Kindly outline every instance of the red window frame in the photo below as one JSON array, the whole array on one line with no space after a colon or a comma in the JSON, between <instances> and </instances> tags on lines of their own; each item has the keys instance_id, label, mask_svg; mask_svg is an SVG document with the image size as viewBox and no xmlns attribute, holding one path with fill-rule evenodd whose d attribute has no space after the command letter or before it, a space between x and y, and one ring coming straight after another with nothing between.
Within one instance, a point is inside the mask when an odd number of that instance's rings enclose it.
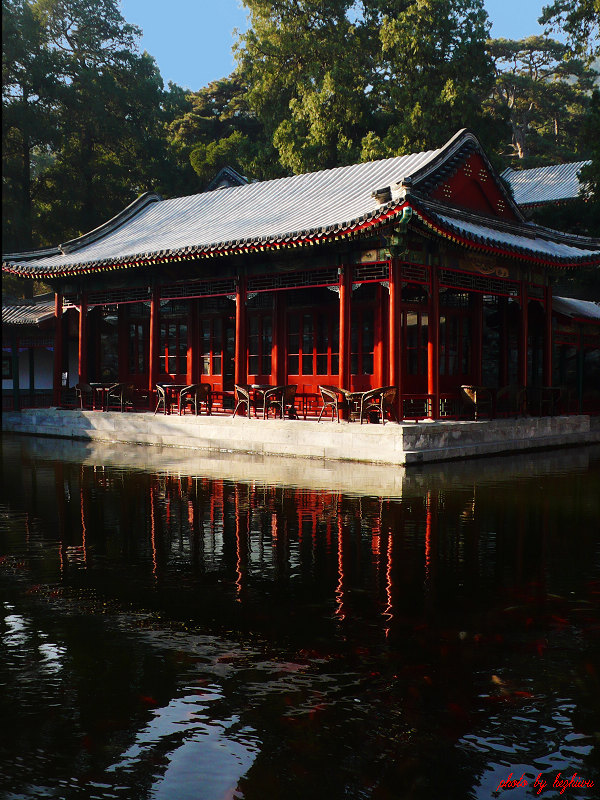
<instances>
[{"instance_id":1,"label":"red window frame","mask_svg":"<svg viewBox=\"0 0 600 800\"><path fill-rule=\"evenodd\" d=\"M274 332L272 311L253 311L248 313L248 336L247 340L248 346L247 373L249 382L261 383L272 377L272 352Z\"/></svg>"},{"instance_id":2,"label":"red window frame","mask_svg":"<svg viewBox=\"0 0 600 800\"><path fill-rule=\"evenodd\" d=\"M339 313L329 313L325 309L305 308L295 308L287 312L286 337L286 370L289 382L298 383L301 391L316 392L319 384L337 383L339 376Z\"/></svg>"},{"instance_id":3,"label":"red window frame","mask_svg":"<svg viewBox=\"0 0 600 800\"><path fill-rule=\"evenodd\" d=\"M166 375L173 379L187 379L188 370L189 330L188 319L172 319L160 320L159 356L159 376Z\"/></svg>"},{"instance_id":4,"label":"red window frame","mask_svg":"<svg viewBox=\"0 0 600 800\"><path fill-rule=\"evenodd\" d=\"M367 376L370 383L375 372L375 331L376 317L374 305L368 304L363 306L353 305L351 313L350 348L350 373L354 379Z\"/></svg>"}]
</instances>

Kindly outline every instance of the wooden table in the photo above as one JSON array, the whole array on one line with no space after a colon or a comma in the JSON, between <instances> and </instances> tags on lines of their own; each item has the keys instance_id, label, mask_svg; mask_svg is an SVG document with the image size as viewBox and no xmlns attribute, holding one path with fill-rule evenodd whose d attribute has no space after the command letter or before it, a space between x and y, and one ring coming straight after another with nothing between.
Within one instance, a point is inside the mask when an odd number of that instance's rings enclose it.
<instances>
[{"instance_id":1,"label":"wooden table","mask_svg":"<svg viewBox=\"0 0 600 800\"><path fill-rule=\"evenodd\" d=\"M106 411L106 397L109 389L118 382L113 381L108 383L102 382L92 382L88 384L92 389L92 410L96 410L96 397L99 401L99 410Z\"/></svg>"},{"instance_id":2,"label":"wooden table","mask_svg":"<svg viewBox=\"0 0 600 800\"><path fill-rule=\"evenodd\" d=\"M284 386L276 386L269 384L251 384L249 388L252 394L252 403L255 413L255 417L257 417L257 406L259 398L262 397L262 404L263 418L267 417L266 410L267 412L266 397L267 393L271 393L276 394L277 391L283 391Z\"/></svg>"},{"instance_id":3,"label":"wooden table","mask_svg":"<svg viewBox=\"0 0 600 800\"><path fill-rule=\"evenodd\" d=\"M170 410L175 401L177 402L178 412L180 412L180 402L179 395L182 389L183 389L190 384L160 383L160 386L164 389L166 397L164 413L169 415L171 412Z\"/></svg>"}]
</instances>

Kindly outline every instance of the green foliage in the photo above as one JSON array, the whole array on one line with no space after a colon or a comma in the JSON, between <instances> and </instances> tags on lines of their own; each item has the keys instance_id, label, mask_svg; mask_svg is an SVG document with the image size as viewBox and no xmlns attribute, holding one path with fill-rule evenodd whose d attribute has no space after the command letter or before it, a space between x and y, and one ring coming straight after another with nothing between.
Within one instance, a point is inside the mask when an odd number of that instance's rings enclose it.
<instances>
[{"instance_id":1,"label":"green foliage","mask_svg":"<svg viewBox=\"0 0 600 800\"><path fill-rule=\"evenodd\" d=\"M273 3L268 0L245 0L249 11L250 28L240 38L237 49L240 73L248 87L248 105L262 122L285 170L293 172L309 171L351 162L357 158L367 105L365 89L367 85L366 55L358 26L349 22L348 13L355 4L348 0L288 0Z\"/></svg>"},{"instance_id":2,"label":"green foliage","mask_svg":"<svg viewBox=\"0 0 600 800\"><path fill-rule=\"evenodd\" d=\"M586 68L582 61L568 58L568 46L546 37L534 36L520 41L501 39L491 40L487 45L494 63L496 75L495 85L485 105L492 116L506 118L511 130L511 142L504 152L510 157L516 157L522 166L534 166L584 158L587 144L581 136L581 127L588 110L590 93L596 73Z\"/></svg>"},{"instance_id":3,"label":"green foliage","mask_svg":"<svg viewBox=\"0 0 600 800\"><path fill-rule=\"evenodd\" d=\"M191 187L192 167L180 167L165 138L169 114L184 112L185 102L175 86L166 91L152 56L135 51L139 30L124 21L115 0L3 0L6 46L3 64L3 167L7 179L3 196L5 229L11 250L56 243L94 228L148 188L169 191Z\"/></svg>"},{"instance_id":4,"label":"green foliage","mask_svg":"<svg viewBox=\"0 0 600 800\"><path fill-rule=\"evenodd\" d=\"M391 153L427 149L441 144L460 127L476 128L485 141L492 135L482 114L481 104L491 88L493 80L492 65L484 46L490 31L482 0L420 0L416 2L397 1L376 3L377 13L370 17L375 20L380 47L373 77L374 94L382 138Z\"/></svg>"},{"instance_id":5,"label":"green foliage","mask_svg":"<svg viewBox=\"0 0 600 800\"><path fill-rule=\"evenodd\" d=\"M28 249L33 245L31 232L32 218L32 197L35 191L35 175L41 172L50 159L50 153L58 138L58 109L60 101L60 89L58 81L61 65L59 54L50 51L46 32L26 0L3 0L2 9L3 44L2 83L3 218L3 246L5 250Z\"/></svg>"},{"instance_id":6,"label":"green foliage","mask_svg":"<svg viewBox=\"0 0 600 800\"><path fill-rule=\"evenodd\" d=\"M180 161L190 163L200 180L200 188L204 187L222 167L229 165L241 173L257 178L273 177L282 174L273 149L266 137L264 128L257 116L250 111L247 101L247 88L239 75L235 73L228 78L212 82L209 86L187 96L188 107L184 114L176 117L169 126L170 143Z\"/></svg>"},{"instance_id":7,"label":"green foliage","mask_svg":"<svg viewBox=\"0 0 600 800\"><path fill-rule=\"evenodd\" d=\"M600 55L600 0L555 0L551 5L543 7L542 15L539 20L540 24L548 26L549 31L560 31L566 34L573 55L585 58L590 58Z\"/></svg>"},{"instance_id":8,"label":"green foliage","mask_svg":"<svg viewBox=\"0 0 600 800\"><path fill-rule=\"evenodd\" d=\"M600 236L600 109L600 91L596 89L592 94L588 114L584 122L583 133L585 140L589 142L591 164L583 168L580 175L580 179L584 186L584 194L585 198L595 210L596 214L595 236Z\"/></svg>"}]
</instances>

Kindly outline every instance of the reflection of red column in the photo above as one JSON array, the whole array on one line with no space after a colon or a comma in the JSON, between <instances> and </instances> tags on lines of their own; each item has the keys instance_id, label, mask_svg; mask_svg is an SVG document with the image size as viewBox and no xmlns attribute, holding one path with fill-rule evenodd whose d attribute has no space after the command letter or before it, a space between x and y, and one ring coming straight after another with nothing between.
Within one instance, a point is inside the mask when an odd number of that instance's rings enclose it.
<instances>
[{"instance_id":1,"label":"reflection of red column","mask_svg":"<svg viewBox=\"0 0 600 800\"><path fill-rule=\"evenodd\" d=\"M80 507L81 515L82 537L82 553L84 566L87 566L87 532L85 518L84 495L84 469L82 464L80 474Z\"/></svg>"},{"instance_id":2,"label":"reflection of red column","mask_svg":"<svg viewBox=\"0 0 600 800\"><path fill-rule=\"evenodd\" d=\"M350 388L350 336L351 314L351 279L349 266L343 266L341 270L339 288L339 382L341 387L346 388Z\"/></svg>"},{"instance_id":3,"label":"reflection of red column","mask_svg":"<svg viewBox=\"0 0 600 800\"><path fill-rule=\"evenodd\" d=\"M543 384L548 387L552 385L552 288L549 284L545 290L544 350L543 361Z\"/></svg>"},{"instance_id":4,"label":"reflection of red column","mask_svg":"<svg viewBox=\"0 0 600 800\"><path fill-rule=\"evenodd\" d=\"M393 578L392 574L393 560L393 530L389 526L388 531L386 558L386 599L387 603L383 613L388 623L385 633L386 637L389 635L393 618Z\"/></svg>"},{"instance_id":5,"label":"reflection of red column","mask_svg":"<svg viewBox=\"0 0 600 800\"><path fill-rule=\"evenodd\" d=\"M87 345L87 295L84 293L81 298L80 312L79 317L79 334L78 349L78 380L82 383L87 383L88 379L88 371L87 366L88 362Z\"/></svg>"},{"instance_id":6,"label":"reflection of red column","mask_svg":"<svg viewBox=\"0 0 600 800\"><path fill-rule=\"evenodd\" d=\"M338 514L337 523L338 532L337 539L337 554L338 576L338 581L335 594L337 604L336 607L336 615L342 622L345 618L344 603L344 568L343 561L344 551L343 547L344 529L343 522L340 514Z\"/></svg>"},{"instance_id":7,"label":"reflection of red column","mask_svg":"<svg viewBox=\"0 0 600 800\"><path fill-rule=\"evenodd\" d=\"M244 506L244 511L241 510L240 495L240 485L236 484L234 495L235 523L236 553L236 590L238 602L241 602L244 585L244 576L247 569L247 552L248 544L247 540L249 528L249 498L247 497Z\"/></svg>"},{"instance_id":8,"label":"reflection of red column","mask_svg":"<svg viewBox=\"0 0 600 800\"><path fill-rule=\"evenodd\" d=\"M152 481L150 488L150 505L151 537L151 545L153 570L152 571L156 581L158 577L158 559L157 534L160 527L158 502L156 496L156 488Z\"/></svg>"},{"instance_id":9,"label":"reflection of red column","mask_svg":"<svg viewBox=\"0 0 600 800\"><path fill-rule=\"evenodd\" d=\"M61 399L62 377L63 353L63 299L62 294L57 292L55 295L55 309L54 318L55 324L54 347L54 363L53 386L53 401L56 406L60 405Z\"/></svg>"},{"instance_id":10,"label":"reflection of red column","mask_svg":"<svg viewBox=\"0 0 600 800\"><path fill-rule=\"evenodd\" d=\"M235 384L246 384L247 376L247 358L246 335L246 277L240 275L236 284L236 290L235 353Z\"/></svg>"},{"instance_id":11,"label":"reflection of red column","mask_svg":"<svg viewBox=\"0 0 600 800\"><path fill-rule=\"evenodd\" d=\"M57 507L58 530L59 538L59 550L58 548L60 571L62 575L65 566L64 553L65 544L64 540L65 536L65 524L66 508L64 482L64 467L63 462L57 461L54 466L55 487Z\"/></svg>"},{"instance_id":12,"label":"reflection of red column","mask_svg":"<svg viewBox=\"0 0 600 800\"><path fill-rule=\"evenodd\" d=\"M437 538L439 505L438 504L438 494L428 490L425 499L426 508L425 531L425 572L424 589L426 601L426 607L431 610L435 596L436 574Z\"/></svg>"},{"instance_id":13,"label":"reflection of red column","mask_svg":"<svg viewBox=\"0 0 600 800\"><path fill-rule=\"evenodd\" d=\"M158 368L159 364L158 360L159 350L159 316L160 298L158 286L155 285L152 290L151 299L150 315L149 338L149 405L152 410L154 403L154 393L156 384L158 380Z\"/></svg>"},{"instance_id":14,"label":"reflection of red column","mask_svg":"<svg viewBox=\"0 0 600 800\"><path fill-rule=\"evenodd\" d=\"M435 266L431 265L431 276L428 315L428 328L429 332L428 341L428 393L431 397L432 405L429 416L433 419L437 419L439 415L439 290L438 275Z\"/></svg>"},{"instance_id":15,"label":"reflection of red column","mask_svg":"<svg viewBox=\"0 0 600 800\"><path fill-rule=\"evenodd\" d=\"M526 281L521 281L521 318L519 342L519 381L522 386L526 387L528 382L528 310L527 287Z\"/></svg>"}]
</instances>

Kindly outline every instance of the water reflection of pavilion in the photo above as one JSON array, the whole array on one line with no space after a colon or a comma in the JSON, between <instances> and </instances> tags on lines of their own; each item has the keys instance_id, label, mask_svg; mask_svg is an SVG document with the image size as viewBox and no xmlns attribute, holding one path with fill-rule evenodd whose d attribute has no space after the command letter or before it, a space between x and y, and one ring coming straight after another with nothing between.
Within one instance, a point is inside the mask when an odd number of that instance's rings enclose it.
<instances>
[{"instance_id":1,"label":"water reflection of pavilion","mask_svg":"<svg viewBox=\"0 0 600 800\"><path fill-rule=\"evenodd\" d=\"M175 453L168 467L159 472L125 468L132 451L106 449L104 463L99 463L102 449L77 444L71 451L72 460L46 461L39 459L42 443L11 443L7 448L24 447L26 479L21 491L24 502L55 525L60 574L71 579L79 569L89 571L101 581L107 563L132 585L117 590L135 599L137 590L159 590L179 604L190 602L190 616L199 613L199 602L240 608L252 616L257 597L273 597L273 617L283 614L287 605L277 608L278 599L293 596L299 607L310 610L311 604L329 604L332 620L356 622L377 612L382 630L388 635L410 609L426 616L448 589L449 575L468 591L490 579L503 582L505 574L522 584L543 573L549 537L558 535L568 521L553 513L552 493L540 496L533 506L531 494L541 478L558 483L565 469L586 470L590 450L486 461L485 474L470 462L444 469L439 466L401 474L393 495L383 483L378 494L312 489L266 482L260 478L233 481L222 477L225 461L214 459L213 474L200 478L184 453L177 469ZM514 503L509 507L497 498L497 485L514 485ZM353 474L353 486L371 487L371 481ZM370 468L354 468L368 475Z\"/></svg>"}]
</instances>

